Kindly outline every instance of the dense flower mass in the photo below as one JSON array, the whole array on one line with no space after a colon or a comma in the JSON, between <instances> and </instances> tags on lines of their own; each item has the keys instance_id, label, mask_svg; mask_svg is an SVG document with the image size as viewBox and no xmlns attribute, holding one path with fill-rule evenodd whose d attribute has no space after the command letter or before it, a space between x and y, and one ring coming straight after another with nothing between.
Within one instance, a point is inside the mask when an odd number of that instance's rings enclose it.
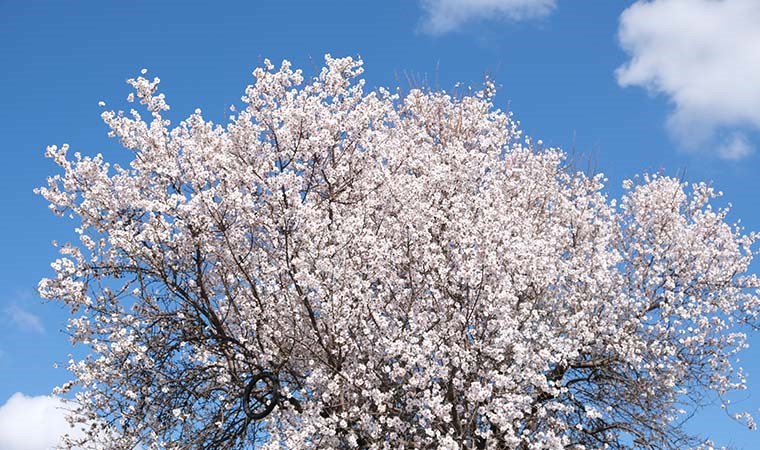
<instances>
[{"instance_id":1,"label":"dense flower mass","mask_svg":"<svg viewBox=\"0 0 760 450\"><path fill-rule=\"evenodd\" d=\"M75 379L60 390L73 390L78 406L73 420L89 430L85 438L69 441L70 448L145 449L569 449L684 448L701 444L681 431L679 423L702 396L744 388L743 372L733 364L735 353L746 345L743 329L758 322L760 280L747 272L756 238L725 222L726 211L709 203L720 194L704 183L690 185L666 176L646 175L624 183L626 193L618 203L603 192L605 178L574 171L561 150L537 148L523 138L511 116L493 107L493 84L465 95L414 89L405 94L364 88L361 60L326 57L326 66L310 81L284 61L278 69L267 60L243 96L244 106L225 127L206 121L198 111L172 128L165 117L168 107L155 79L132 78L133 96L152 116L146 120L138 111L102 113L112 133L134 156L128 168L105 162L103 157L67 156L68 146L49 147L47 153L63 170L39 190L55 213L80 217L79 243L62 246L53 277L40 281L41 294L71 307L70 331L74 341L90 348L89 356L69 363Z\"/></svg>"}]
</instances>

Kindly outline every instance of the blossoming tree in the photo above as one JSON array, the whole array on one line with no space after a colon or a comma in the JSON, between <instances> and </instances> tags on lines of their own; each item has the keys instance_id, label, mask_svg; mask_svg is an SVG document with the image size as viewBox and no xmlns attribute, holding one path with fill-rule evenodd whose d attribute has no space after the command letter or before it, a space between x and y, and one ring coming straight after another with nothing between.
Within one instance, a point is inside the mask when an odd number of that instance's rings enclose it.
<instances>
[{"instance_id":1,"label":"blossoming tree","mask_svg":"<svg viewBox=\"0 0 760 450\"><path fill-rule=\"evenodd\" d=\"M701 443L681 430L682 419L704 397L744 388L744 380L733 355L746 344L743 331L758 321L758 278L748 273L755 237L724 221L727 211L709 204L719 194L706 184L689 185L667 176L646 175L624 184L626 194L617 202L604 193L604 178L573 171L560 150L534 148L509 116L492 105L493 85L464 97L414 89L406 95L364 88L361 60L327 58L325 68L310 81L284 61L278 69L267 60L242 98L246 105L225 127L206 121L199 111L172 128L164 113L169 109L155 79L129 79L150 120L136 112L104 112L101 117L134 157L128 168L52 146L46 152L63 170L39 190L55 213L81 218L78 243L62 246L53 277L40 281L41 294L70 306L72 340L89 348L89 356L69 363L75 379L59 389L76 393L74 422L87 429L83 439L69 439L69 448L147 449L433 449L681 449Z\"/></svg>"}]
</instances>

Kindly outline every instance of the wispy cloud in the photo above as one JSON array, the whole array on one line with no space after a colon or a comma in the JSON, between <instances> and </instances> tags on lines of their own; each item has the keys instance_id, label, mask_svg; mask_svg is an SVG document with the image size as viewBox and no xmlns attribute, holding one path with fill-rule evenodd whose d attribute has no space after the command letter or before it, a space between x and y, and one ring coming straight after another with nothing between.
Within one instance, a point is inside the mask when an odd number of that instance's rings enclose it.
<instances>
[{"instance_id":1,"label":"wispy cloud","mask_svg":"<svg viewBox=\"0 0 760 450\"><path fill-rule=\"evenodd\" d=\"M431 34L438 35L458 30L467 24L483 20L519 21L544 17L551 13L556 7L556 0L420 0L425 15L421 25L421 31Z\"/></svg>"},{"instance_id":2,"label":"wispy cloud","mask_svg":"<svg viewBox=\"0 0 760 450\"><path fill-rule=\"evenodd\" d=\"M739 132L735 132L718 147L718 154L721 158L729 160L740 160L753 153L754 150L752 145L744 134Z\"/></svg>"},{"instance_id":3,"label":"wispy cloud","mask_svg":"<svg viewBox=\"0 0 760 450\"><path fill-rule=\"evenodd\" d=\"M17 305L13 304L3 309L3 315L15 326L23 330L44 334L46 330L41 319L36 315L29 312Z\"/></svg>"},{"instance_id":4,"label":"wispy cloud","mask_svg":"<svg viewBox=\"0 0 760 450\"><path fill-rule=\"evenodd\" d=\"M710 152L721 158L735 160L743 158L753 153L753 146L741 130L760 129L760 28L760 2L752 0L638 0L621 14L619 33L620 43L631 59L616 71L618 82L621 86L640 86L657 95L666 95L673 107L667 123L668 130L686 150ZM728 139L718 139L720 134L727 135Z\"/></svg>"}]
</instances>

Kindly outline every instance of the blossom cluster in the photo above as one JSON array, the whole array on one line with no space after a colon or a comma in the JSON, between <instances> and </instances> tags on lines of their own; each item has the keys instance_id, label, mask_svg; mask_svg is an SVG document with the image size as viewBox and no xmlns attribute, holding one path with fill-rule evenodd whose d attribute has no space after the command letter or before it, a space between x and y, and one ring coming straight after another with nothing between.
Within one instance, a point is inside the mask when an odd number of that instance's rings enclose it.
<instances>
[{"instance_id":1,"label":"blossom cluster","mask_svg":"<svg viewBox=\"0 0 760 450\"><path fill-rule=\"evenodd\" d=\"M686 412L710 392L722 395L746 386L734 355L746 345L745 328L758 320L760 280L748 272L756 237L725 221L727 211L710 203L721 194L705 183L688 184L664 175L646 175L624 183L625 193L620 200L608 198L604 177L575 171L562 150L536 147L523 136L511 115L494 107L491 81L480 91L454 95L442 91L366 89L361 59L325 57L325 67L310 80L285 61L278 68L266 60L242 98L245 105L224 127L204 119L200 110L172 127L157 77L128 80L149 119L137 111L105 111L101 117L133 157L127 168L51 145L46 154L62 168L40 191L55 213L78 217L80 242L63 245L52 277L40 281L40 293L71 307L71 339L90 348L89 356L69 362L74 379L60 390L75 392L78 407L71 420L88 431L84 438L70 440L68 448L146 449L427 449L565 449L684 448L703 444L678 427ZM251 379L270 379L267 414L252 415L248 406Z\"/></svg>"}]
</instances>

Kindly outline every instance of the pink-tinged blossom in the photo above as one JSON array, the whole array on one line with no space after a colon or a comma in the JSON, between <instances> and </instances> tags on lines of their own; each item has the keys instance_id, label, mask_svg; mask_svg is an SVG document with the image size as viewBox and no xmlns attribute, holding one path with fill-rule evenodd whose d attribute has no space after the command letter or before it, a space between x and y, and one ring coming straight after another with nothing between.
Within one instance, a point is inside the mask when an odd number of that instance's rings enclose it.
<instances>
[{"instance_id":1,"label":"pink-tinged blossom","mask_svg":"<svg viewBox=\"0 0 760 450\"><path fill-rule=\"evenodd\" d=\"M199 110L172 128L165 115L169 108L155 78L128 79L142 111L103 111L102 118L134 158L127 168L51 145L46 154L63 170L39 190L55 213L78 217L80 242L63 245L52 276L41 281L40 292L71 307L70 333L74 342L88 346L91 354L68 364L75 379L60 390L76 390L76 422L109 426L108 449L131 449L137 442L150 449L480 448L559 449L627 448L633 442L674 450L703 444L684 434L677 425L705 392L725 393L746 387L743 373L734 365L736 352L746 346L744 327L758 322L758 278L748 273L755 237L726 222L727 210L710 205L719 194L706 184L689 185L668 176L648 175L624 182L626 193L619 201L607 197L603 176L575 172L560 149L534 149L509 115L493 106L493 84L464 97L414 89L403 95L364 88L361 60L326 57L326 66L309 81L286 61L277 68L266 59L242 98L244 105L226 126L206 121ZM103 441L71 438L70 448L93 448ZM253 410L242 398L259 398L261 410Z\"/></svg>"}]
</instances>

